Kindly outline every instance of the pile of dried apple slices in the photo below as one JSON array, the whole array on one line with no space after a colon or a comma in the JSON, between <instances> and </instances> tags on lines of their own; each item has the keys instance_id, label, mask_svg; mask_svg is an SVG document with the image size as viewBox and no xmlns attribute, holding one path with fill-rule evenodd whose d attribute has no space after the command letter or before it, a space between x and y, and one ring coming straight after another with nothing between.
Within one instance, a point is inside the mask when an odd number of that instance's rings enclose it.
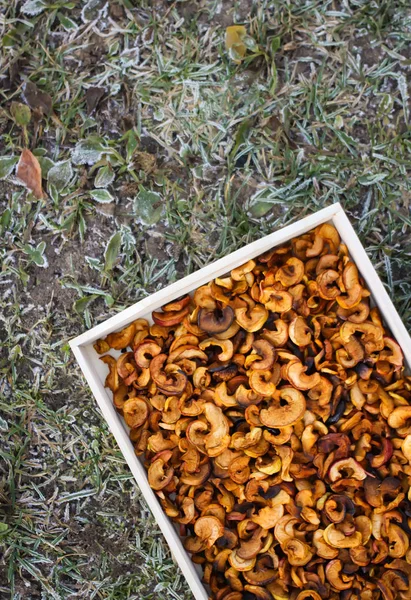
<instances>
[{"instance_id":1,"label":"pile of dried apple slices","mask_svg":"<svg viewBox=\"0 0 411 600\"><path fill-rule=\"evenodd\" d=\"M411 379L404 374L402 350L384 326L378 310L370 307L370 294L333 225L325 224L231 271L227 277L218 278L152 314L153 324L141 318L94 345L110 369L105 384L112 391L114 405L126 420L137 455L143 455L150 483L168 516L179 525L185 548L201 568L213 600L310 600L333 599L390 600L411 598L411 491ZM108 353L111 349L122 350L118 359Z\"/></svg>"}]
</instances>

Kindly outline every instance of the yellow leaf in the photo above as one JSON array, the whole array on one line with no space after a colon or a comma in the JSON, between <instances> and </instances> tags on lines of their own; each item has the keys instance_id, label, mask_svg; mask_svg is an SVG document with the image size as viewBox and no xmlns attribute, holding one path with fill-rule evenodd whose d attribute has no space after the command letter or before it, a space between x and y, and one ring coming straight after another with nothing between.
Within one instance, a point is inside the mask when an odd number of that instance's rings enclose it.
<instances>
[{"instance_id":1,"label":"yellow leaf","mask_svg":"<svg viewBox=\"0 0 411 600\"><path fill-rule=\"evenodd\" d=\"M240 63L242 58L245 56L247 49L245 45L242 40L246 33L246 27L239 25L234 25L226 28L225 44L228 51L232 50L231 54L234 54L238 58L233 58L234 62Z\"/></svg>"}]
</instances>

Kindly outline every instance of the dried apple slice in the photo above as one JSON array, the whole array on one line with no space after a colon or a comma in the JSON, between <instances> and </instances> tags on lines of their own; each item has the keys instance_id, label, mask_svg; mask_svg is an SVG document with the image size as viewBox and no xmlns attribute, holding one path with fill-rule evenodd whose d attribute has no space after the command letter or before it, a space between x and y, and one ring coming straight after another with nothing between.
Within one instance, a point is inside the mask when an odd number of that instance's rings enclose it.
<instances>
[{"instance_id":1,"label":"dried apple slice","mask_svg":"<svg viewBox=\"0 0 411 600\"><path fill-rule=\"evenodd\" d=\"M307 367L303 365L300 361L296 360L290 362L287 366L286 372L286 376L288 380L295 388L299 390L306 391L310 390L321 384L321 379L320 374L316 372L311 375L306 375Z\"/></svg>"},{"instance_id":2,"label":"dried apple slice","mask_svg":"<svg viewBox=\"0 0 411 600\"><path fill-rule=\"evenodd\" d=\"M155 324L166 327L174 326L180 324L189 313L191 309L187 306L177 311L161 312L155 311L152 313L152 317Z\"/></svg>"},{"instance_id":3,"label":"dried apple slice","mask_svg":"<svg viewBox=\"0 0 411 600\"><path fill-rule=\"evenodd\" d=\"M245 331L249 332L253 332L257 331L261 329L268 318L268 311L265 307L260 304L256 304L255 307L250 310L247 308L239 308L235 309L235 317L237 322Z\"/></svg>"},{"instance_id":4,"label":"dried apple slice","mask_svg":"<svg viewBox=\"0 0 411 600\"><path fill-rule=\"evenodd\" d=\"M186 484L190 486L199 486L203 484L210 477L211 471L211 466L208 462L200 465L199 469L195 473L191 473L184 471L181 472L180 480L182 484Z\"/></svg>"},{"instance_id":5,"label":"dried apple slice","mask_svg":"<svg viewBox=\"0 0 411 600\"><path fill-rule=\"evenodd\" d=\"M276 385L272 380L273 374L268 370L266 371L251 371L249 378L249 382L250 386L254 392L262 396L267 397L272 397L276 390Z\"/></svg>"},{"instance_id":6,"label":"dried apple slice","mask_svg":"<svg viewBox=\"0 0 411 600\"><path fill-rule=\"evenodd\" d=\"M304 415L306 408L306 404L305 399L302 393L294 388L287 387L278 390L279 395L278 399L274 399L268 408L260 410L260 420L265 426L275 428L283 428L294 424L300 420Z\"/></svg>"},{"instance_id":7,"label":"dried apple slice","mask_svg":"<svg viewBox=\"0 0 411 600\"><path fill-rule=\"evenodd\" d=\"M174 372L170 368L167 374L164 370L163 372L163 367L168 358L167 354L159 354L152 359L150 363L150 373L152 378L159 388L167 395L180 395L185 389L187 382L187 377L176 365L168 365L168 367L175 367Z\"/></svg>"},{"instance_id":8,"label":"dried apple slice","mask_svg":"<svg viewBox=\"0 0 411 600\"><path fill-rule=\"evenodd\" d=\"M258 360L252 362L251 368L254 370L264 371L272 369L274 364L277 359L277 354L274 347L268 340L262 339L257 339L252 345L253 351L257 354Z\"/></svg>"},{"instance_id":9,"label":"dried apple slice","mask_svg":"<svg viewBox=\"0 0 411 600\"><path fill-rule=\"evenodd\" d=\"M254 558L242 560L238 555L237 550L234 550L230 555L228 560L231 566L237 571L243 572L247 571L251 571L255 565L257 559Z\"/></svg>"},{"instance_id":10,"label":"dried apple slice","mask_svg":"<svg viewBox=\"0 0 411 600\"><path fill-rule=\"evenodd\" d=\"M199 343L199 349L204 350L212 346L217 346L222 350L218 356L218 360L222 362L227 362L233 357L234 349L232 341L228 339L226 340L221 340L214 338L209 338Z\"/></svg>"},{"instance_id":11,"label":"dried apple slice","mask_svg":"<svg viewBox=\"0 0 411 600\"><path fill-rule=\"evenodd\" d=\"M346 535L340 530L336 529L336 525L332 523L325 529L323 534L325 542L332 547L340 549L345 548L354 548L360 546L362 543L362 534L358 531L354 531L352 535Z\"/></svg>"},{"instance_id":12,"label":"dried apple slice","mask_svg":"<svg viewBox=\"0 0 411 600\"><path fill-rule=\"evenodd\" d=\"M339 559L335 559L326 564L325 574L327 579L333 588L338 591L342 591L350 589L353 585L353 581L354 577L352 576L343 575L344 579L340 575L343 569L343 562Z\"/></svg>"},{"instance_id":13,"label":"dried apple slice","mask_svg":"<svg viewBox=\"0 0 411 600\"><path fill-rule=\"evenodd\" d=\"M278 575L278 571L274 567L272 555L266 554L256 559L256 565L249 569L245 570L243 575L245 580L251 585L260 586L266 586L275 580ZM238 563L239 558L237 553L236 560Z\"/></svg>"},{"instance_id":14,"label":"dried apple slice","mask_svg":"<svg viewBox=\"0 0 411 600\"><path fill-rule=\"evenodd\" d=\"M218 538L224 534L224 526L219 519L213 516L204 516L198 518L194 526L194 531L197 536L208 548L212 547Z\"/></svg>"},{"instance_id":15,"label":"dried apple slice","mask_svg":"<svg viewBox=\"0 0 411 600\"><path fill-rule=\"evenodd\" d=\"M136 428L142 425L147 419L149 415L149 408L147 403L144 399L137 397L128 400L124 403L123 407L123 411L124 419L130 428Z\"/></svg>"},{"instance_id":16,"label":"dried apple slice","mask_svg":"<svg viewBox=\"0 0 411 600\"><path fill-rule=\"evenodd\" d=\"M142 368L149 368L151 360L156 356L158 356L161 352L161 347L155 342L151 340L142 340L134 349L134 357L137 365Z\"/></svg>"},{"instance_id":17,"label":"dried apple slice","mask_svg":"<svg viewBox=\"0 0 411 600\"><path fill-rule=\"evenodd\" d=\"M218 307L214 309L201 308L198 314L198 325L201 330L211 334L215 334L222 333L229 329L234 320L234 310L229 306L222 307Z\"/></svg>"},{"instance_id":18,"label":"dried apple slice","mask_svg":"<svg viewBox=\"0 0 411 600\"><path fill-rule=\"evenodd\" d=\"M317 282L319 295L323 298L327 300L333 300L337 298L341 293L341 291L337 284L340 279L340 274L336 271L332 269L324 270L320 275L318 275L316 280Z\"/></svg>"},{"instance_id":19,"label":"dried apple slice","mask_svg":"<svg viewBox=\"0 0 411 600\"><path fill-rule=\"evenodd\" d=\"M268 532L261 527L257 527L257 529L253 533L250 539L246 540L242 540L239 548L236 553L238 558L245 560L255 558L264 546L264 539Z\"/></svg>"},{"instance_id":20,"label":"dried apple slice","mask_svg":"<svg viewBox=\"0 0 411 600\"><path fill-rule=\"evenodd\" d=\"M235 482L239 484L243 484L247 482L250 476L251 472L249 465L250 457L243 455L232 460L228 468L228 472L231 479Z\"/></svg>"},{"instance_id":21,"label":"dried apple slice","mask_svg":"<svg viewBox=\"0 0 411 600\"><path fill-rule=\"evenodd\" d=\"M185 295L185 296L166 304L167 305L162 306L162 310L165 312L178 312L182 310L190 304L191 299L189 295Z\"/></svg>"},{"instance_id":22,"label":"dried apple slice","mask_svg":"<svg viewBox=\"0 0 411 600\"><path fill-rule=\"evenodd\" d=\"M296 316L289 324L289 335L294 344L300 347L306 346L311 343L312 337L312 332L310 328L307 324L305 320L302 316Z\"/></svg>"},{"instance_id":23,"label":"dried apple slice","mask_svg":"<svg viewBox=\"0 0 411 600\"><path fill-rule=\"evenodd\" d=\"M269 286L271 287L266 287L261 290L260 301L264 305L266 309L276 313L283 313L287 312L292 308L293 302L293 296L288 291L284 290L277 290L276 288Z\"/></svg>"},{"instance_id":24,"label":"dried apple slice","mask_svg":"<svg viewBox=\"0 0 411 600\"><path fill-rule=\"evenodd\" d=\"M112 392L116 392L120 385L120 379L117 370L117 362L115 358L110 355L107 355L100 357L100 360L109 366L109 373L105 380L105 387L108 387Z\"/></svg>"},{"instance_id":25,"label":"dried apple slice","mask_svg":"<svg viewBox=\"0 0 411 600\"><path fill-rule=\"evenodd\" d=\"M166 463L163 459L159 458L152 463L151 463L148 469L148 479L150 487L155 490L161 490L167 486L171 481L174 474L174 470L172 466L167 467Z\"/></svg>"},{"instance_id":26,"label":"dried apple slice","mask_svg":"<svg viewBox=\"0 0 411 600\"><path fill-rule=\"evenodd\" d=\"M207 402L204 406L204 414L207 420L210 424L210 433L205 436L205 446L208 456L215 457L222 453L228 446L230 442L229 427L228 421L221 409L211 402Z\"/></svg>"},{"instance_id":27,"label":"dried apple slice","mask_svg":"<svg viewBox=\"0 0 411 600\"><path fill-rule=\"evenodd\" d=\"M131 345L133 339L135 334L136 328L135 324L132 323L119 332L115 332L108 335L105 341L109 344L110 348L121 350Z\"/></svg>"},{"instance_id":28,"label":"dried apple slice","mask_svg":"<svg viewBox=\"0 0 411 600\"><path fill-rule=\"evenodd\" d=\"M293 257L289 258L283 266L279 268L275 276L275 280L278 281L286 288L293 286L299 283L303 278L305 270L304 267L304 263L298 258Z\"/></svg>"},{"instance_id":29,"label":"dried apple slice","mask_svg":"<svg viewBox=\"0 0 411 600\"><path fill-rule=\"evenodd\" d=\"M288 561L290 565L299 567L304 566L313 558L313 553L310 548L310 546L301 540L296 538L288 538L282 546L283 551L287 555Z\"/></svg>"}]
</instances>

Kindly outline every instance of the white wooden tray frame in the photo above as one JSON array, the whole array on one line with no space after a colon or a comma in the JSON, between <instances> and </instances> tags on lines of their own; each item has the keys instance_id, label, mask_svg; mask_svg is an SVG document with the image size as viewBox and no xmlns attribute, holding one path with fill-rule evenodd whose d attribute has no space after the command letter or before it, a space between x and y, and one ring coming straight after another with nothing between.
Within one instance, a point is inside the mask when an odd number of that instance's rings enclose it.
<instances>
[{"instance_id":1,"label":"white wooden tray frame","mask_svg":"<svg viewBox=\"0 0 411 600\"><path fill-rule=\"evenodd\" d=\"M308 231L325 222L330 222L335 226L372 293L373 301L379 308L393 335L402 347L408 368L411 364L411 339L396 310L341 205L336 203L258 240L244 247L155 293L70 341L70 345L104 417L108 424L140 489L189 585L196 600L208 600L208 595L201 581L196 567L185 550L175 528L164 512L155 494L149 485L143 464L135 454L125 423L113 407L111 392L104 388L104 381L107 374L107 366L101 362L93 347L95 341L106 336L110 333L121 329L137 318L148 318L151 322L151 313L167 303L194 290L212 279L223 275L231 270L266 251Z\"/></svg>"}]
</instances>

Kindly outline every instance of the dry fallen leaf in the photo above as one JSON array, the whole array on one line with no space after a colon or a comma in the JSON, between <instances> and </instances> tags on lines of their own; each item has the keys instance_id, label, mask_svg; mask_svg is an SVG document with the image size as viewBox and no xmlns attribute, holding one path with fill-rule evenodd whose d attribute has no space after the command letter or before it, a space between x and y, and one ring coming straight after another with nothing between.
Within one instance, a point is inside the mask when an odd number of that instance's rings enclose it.
<instances>
[{"instance_id":1,"label":"dry fallen leaf","mask_svg":"<svg viewBox=\"0 0 411 600\"><path fill-rule=\"evenodd\" d=\"M226 33L225 42L226 48L231 54L233 59L235 63L240 63L242 58L245 56L247 50L246 46L243 41L243 37L246 36L246 27L239 25L234 25L226 28Z\"/></svg>"},{"instance_id":2,"label":"dry fallen leaf","mask_svg":"<svg viewBox=\"0 0 411 600\"><path fill-rule=\"evenodd\" d=\"M37 85L30 81L27 81L24 87L23 97L31 109L40 109L42 113L48 116L52 110L52 100L51 96L47 93L40 90Z\"/></svg>"},{"instance_id":3,"label":"dry fallen leaf","mask_svg":"<svg viewBox=\"0 0 411 600\"><path fill-rule=\"evenodd\" d=\"M91 87L86 90L85 96L87 108L87 114L90 115L96 108L101 99L105 93L105 89L101 87Z\"/></svg>"},{"instance_id":4,"label":"dry fallen leaf","mask_svg":"<svg viewBox=\"0 0 411 600\"><path fill-rule=\"evenodd\" d=\"M33 192L37 199L43 198L41 168L38 159L33 155L31 151L27 149L23 149L22 153L17 166L16 174L18 179L23 182L28 189Z\"/></svg>"}]
</instances>

